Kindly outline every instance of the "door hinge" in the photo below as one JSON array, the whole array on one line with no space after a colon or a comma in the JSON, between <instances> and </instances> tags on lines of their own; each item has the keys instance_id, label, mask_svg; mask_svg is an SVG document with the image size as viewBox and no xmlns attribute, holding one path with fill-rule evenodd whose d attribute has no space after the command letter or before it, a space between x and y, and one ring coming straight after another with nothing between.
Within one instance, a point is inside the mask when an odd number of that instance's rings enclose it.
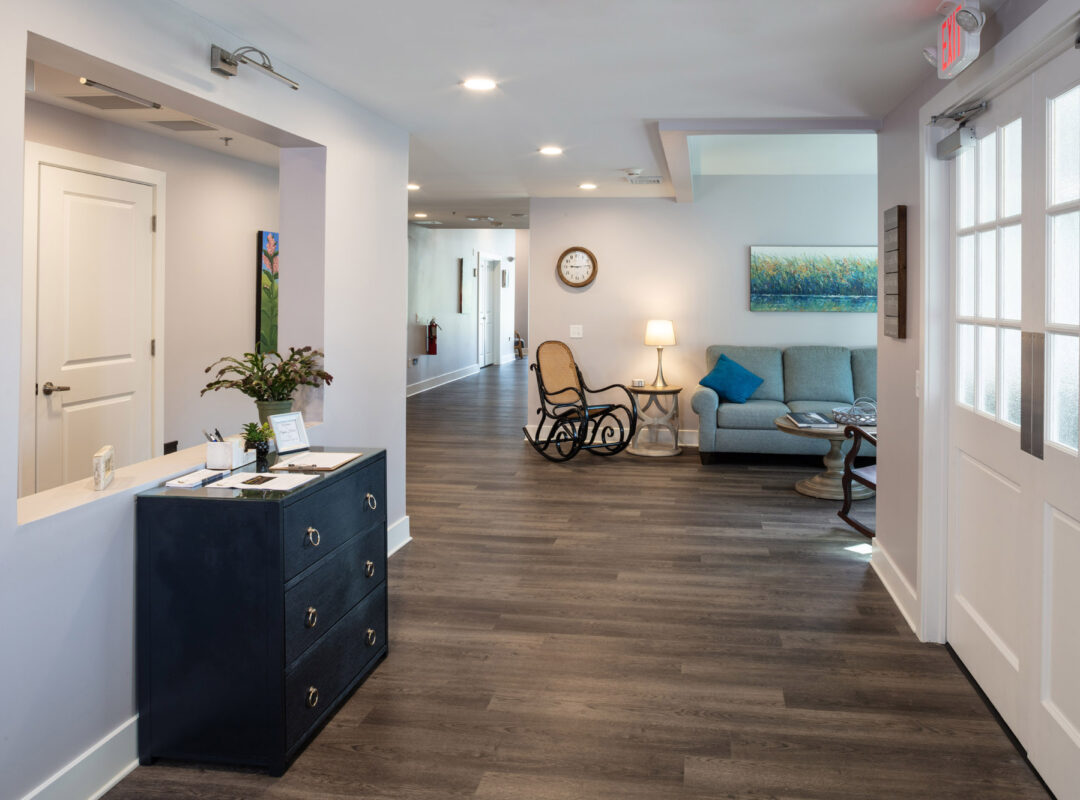
<instances>
[{"instance_id":1,"label":"door hinge","mask_svg":"<svg viewBox=\"0 0 1080 800\"><path fill-rule=\"evenodd\" d=\"M157 226L157 218L156 214L151 216L151 228L152 232L156 232Z\"/></svg>"},{"instance_id":2,"label":"door hinge","mask_svg":"<svg viewBox=\"0 0 1080 800\"><path fill-rule=\"evenodd\" d=\"M156 356L156 339L152 339L150 345L150 353L151 357Z\"/></svg>"},{"instance_id":3,"label":"door hinge","mask_svg":"<svg viewBox=\"0 0 1080 800\"><path fill-rule=\"evenodd\" d=\"M36 397L39 393L39 384L37 383L35 383L35 395Z\"/></svg>"}]
</instances>

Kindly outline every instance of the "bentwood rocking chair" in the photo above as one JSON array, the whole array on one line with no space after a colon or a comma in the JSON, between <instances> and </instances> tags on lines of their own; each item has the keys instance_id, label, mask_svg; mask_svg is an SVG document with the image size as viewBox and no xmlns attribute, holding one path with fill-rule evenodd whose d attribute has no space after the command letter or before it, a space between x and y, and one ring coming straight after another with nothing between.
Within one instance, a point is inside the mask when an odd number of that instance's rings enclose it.
<instances>
[{"instance_id":1,"label":"bentwood rocking chair","mask_svg":"<svg viewBox=\"0 0 1080 800\"><path fill-rule=\"evenodd\" d=\"M557 462L570 460L582 449L599 456L611 456L624 450L632 440L636 429L637 407L634 397L624 385L616 384L598 389L587 388L568 345L558 341L546 341L537 348L535 362L529 368L535 372L540 396L540 421L533 436L523 427L526 438L536 451L549 460ZM621 389L626 396L626 403L597 403L588 396Z\"/></svg>"}]
</instances>

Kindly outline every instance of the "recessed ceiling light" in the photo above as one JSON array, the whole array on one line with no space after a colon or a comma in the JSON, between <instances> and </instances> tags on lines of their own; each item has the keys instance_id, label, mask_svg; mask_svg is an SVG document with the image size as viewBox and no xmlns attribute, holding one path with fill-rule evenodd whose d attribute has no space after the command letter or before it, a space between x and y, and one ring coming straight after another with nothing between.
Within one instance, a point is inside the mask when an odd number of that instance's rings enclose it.
<instances>
[{"instance_id":1,"label":"recessed ceiling light","mask_svg":"<svg viewBox=\"0 0 1080 800\"><path fill-rule=\"evenodd\" d=\"M462 82L462 86L467 89L474 91L490 91L496 88L497 85L495 81L489 78L477 77L473 77L467 79Z\"/></svg>"},{"instance_id":2,"label":"recessed ceiling light","mask_svg":"<svg viewBox=\"0 0 1080 800\"><path fill-rule=\"evenodd\" d=\"M544 146L539 149L539 152L544 155L551 156L557 156L563 154L563 148L556 146L551 145L547 146Z\"/></svg>"},{"instance_id":3,"label":"recessed ceiling light","mask_svg":"<svg viewBox=\"0 0 1080 800\"><path fill-rule=\"evenodd\" d=\"M408 191L417 191L421 188L419 184L412 183L408 183L407 186Z\"/></svg>"},{"instance_id":4,"label":"recessed ceiling light","mask_svg":"<svg viewBox=\"0 0 1080 800\"><path fill-rule=\"evenodd\" d=\"M579 185L579 188L585 190L594 190L598 187L596 184L587 182Z\"/></svg>"},{"instance_id":5,"label":"recessed ceiling light","mask_svg":"<svg viewBox=\"0 0 1080 800\"><path fill-rule=\"evenodd\" d=\"M418 219L422 219L427 218L428 214L422 212L418 212L413 214L413 217Z\"/></svg>"}]
</instances>

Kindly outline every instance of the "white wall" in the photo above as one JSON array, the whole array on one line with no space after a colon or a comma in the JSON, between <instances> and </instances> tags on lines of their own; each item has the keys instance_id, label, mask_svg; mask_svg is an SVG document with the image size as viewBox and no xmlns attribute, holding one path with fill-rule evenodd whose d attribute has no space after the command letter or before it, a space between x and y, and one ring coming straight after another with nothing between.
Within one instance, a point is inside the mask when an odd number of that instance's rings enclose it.
<instances>
[{"instance_id":1,"label":"white wall","mask_svg":"<svg viewBox=\"0 0 1080 800\"><path fill-rule=\"evenodd\" d=\"M920 108L948 85L928 69L928 78L884 118L878 144L878 206L881 211L899 204L907 205L908 235L907 259L908 275L908 305L907 340L897 340L884 336L883 324L878 331L879 363L878 375L879 431L883 445L878 451L877 525L873 563L911 623L918 629L921 613L918 520L923 501L919 491L919 448L920 402L915 392L917 372L920 368L925 321L921 290L926 274L923 246L925 235L919 147L925 128L919 116ZM994 45L1044 4L1045 0L1009 0L991 15L982 43L982 57L958 81L976 80L978 71L992 67ZM877 224L881 233L884 223L879 213Z\"/></svg>"},{"instance_id":2,"label":"white wall","mask_svg":"<svg viewBox=\"0 0 1080 800\"><path fill-rule=\"evenodd\" d=\"M477 366L477 279L474 274L478 252L501 258L503 270L513 268L506 259L515 253L515 231L491 229L432 229L410 223L408 227L409 263L407 334L408 356L417 358L419 363L407 369L407 381L411 392L418 388L428 388ZM500 333L501 349L506 349L506 336L512 336L514 293L512 280L508 288L500 290L501 325L509 326L509 333ZM433 317L441 327L438 333L438 355L425 355L425 327ZM458 313L458 259L464 259L466 277L462 290L469 299L469 313ZM512 355L512 340L508 349Z\"/></svg>"},{"instance_id":3,"label":"white wall","mask_svg":"<svg viewBox=\"0 0 1080 800\"><path fill-rule=\"evenodd\" d=\"M529 266L530 230L516 230L515 259L513 264L515 287L515 329L528 343L529 311Z\"/></svg>"},{"instance_id":4,"label":"white wall","mask_svg":"<svg viewBox=\"0 0 1080 800\"><path fill-rule=\"evenodd\" d=\"M23 194L24 80L28 35L31 31L142 74L164 86L326 146L324 328L328 369L337 378L325 397L325 424L311 431L313 442L388 447L388 513L395 537L406 531L404 471L405 336L400 322L406 310L407 133L284 64L277 67L302 82L297 93L248 69L229 81L212 75L207 65L210 43L234 48L244 42L203 18L164 0L97 0L92 13L78 0L38 0L6 5L0 36L0 173L7 177L0 185L0 339L13 344L20 336ZM135 705L132 671L134 662L132 489L29 525L16 523L17 392L0 393L0 496L7 497L0 510L0 684L10 687L0 713L0 798L21 798L115 730L131 731ZM72 767L65 790L47 789L40 797L86 797L94 775L116 775L135 759L134 744L125 734L119 748L101 747ZM18 347L11 345L0 350L0 371L10 376L20 373ZM276 39L270 31L258 44L273 53ZM322 270L323 264L296 264L297 269Z\"/></svg>"},{"instance_id":5,"label":"white wall","mask_svg":"<svg viewBox=\"0 0 1080 800\"><path fill-rule=\"evenodd\" d=\"M642 345L647 318L673 319L679 344L664 350L665 376L669 383L683 385L681 429L697 431L697 419L690 408L690 398L705 369L705 347L719 343L762 345L829 344L870 347L875 341L874 314L749 312L749 245L876 245L876 179L872 176L725 176L700 179L695 185L695 203L681 205L665 199L612 199L532 200L531 211L529 352L548 338L569 343L588 384L599 387L640 377L650 383L656 371L656 350ZM555 277L555 260L567 247L581 245L594 252L599 264L597 280L584 289L570 289ZM535 423L536 387L531 380L528 424ZM569 324L583 324L584 339L569 339Z\"/></svg>"},{"instance_id":6,"label":"white wall","mask_svg":"<svg viewBox=\"0 0 1080 800\"><path fill-rule=\"evenodd\" d=\"M208 378L202 370L225 354L238 355L254 346L256 273L254 249L257 230L278 230L278 170L29 99L26 104L26 140L166 172L165 257L165 339L159 352L164 359L164 441L178 440L181 449L203 441L202 428L239 432L241 424L255 419L252 400L236 392L217 392L198 397ZM283 269L289 265L287 241L282 254Z\"/></svg>"}]
</instances>

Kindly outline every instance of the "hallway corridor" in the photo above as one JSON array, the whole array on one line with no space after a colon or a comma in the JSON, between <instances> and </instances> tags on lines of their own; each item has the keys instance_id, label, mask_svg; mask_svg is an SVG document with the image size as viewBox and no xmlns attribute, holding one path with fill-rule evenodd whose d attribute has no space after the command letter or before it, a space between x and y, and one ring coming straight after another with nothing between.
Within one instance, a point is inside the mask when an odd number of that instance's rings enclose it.
<instances>
[{"instance_id":1,"label":"hallway corridor","mask_svg":"<svg viewBox=\"0 0 1080 800\"><path fill-rule=\"evenodd\" d=\"M413 539L390 563L390 655L280 780L248 772L181 766L140 767L107 798L373 798L523 800L676 800L680 798L993 799L1048 797L943 647L918 643L867 562L844 548L866 541L835 518L837 504L798 496L791 485L812 467L736 464L702 467L693 448L672 459L596 458L584 453L565 465L549 464L522 442L527 364L517 361L408 399L408 508Z\"/></svg>"}]
</instances>

